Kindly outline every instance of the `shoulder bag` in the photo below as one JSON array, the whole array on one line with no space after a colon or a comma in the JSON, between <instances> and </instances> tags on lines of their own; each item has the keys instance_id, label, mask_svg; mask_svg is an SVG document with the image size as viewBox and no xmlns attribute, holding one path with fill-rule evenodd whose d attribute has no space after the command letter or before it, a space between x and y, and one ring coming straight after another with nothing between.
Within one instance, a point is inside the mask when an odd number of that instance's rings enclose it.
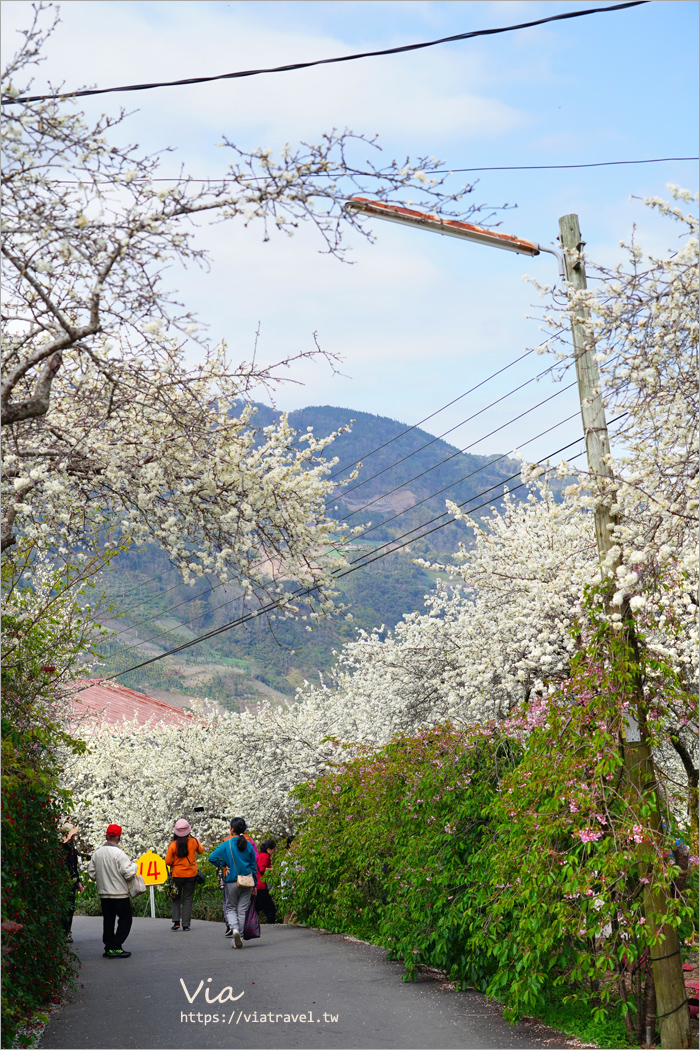
<instances>
[{"instance_id":1,"label":"shoulder bag","mask_svg":"<svg viewBox=\"0 0 700 1050\"><path fill-rule=\"evenodd\" d=\"M260 937L261 933L260 928L260 924L254 896L251 899L246 915L243 936L244 941Z\"/></svg>"},{"instance_id":2,"label":"shoulder bag","mask_svg":"<svg viewBox=\"0 0 700 1050\"><path fill-rule=\"evenodd\" d=\"M232 839L228 840L230 854L232 861L232 866L237 874L237 884L242 887L251 888L256 884L252 874L244 875L239 874L235 860L232 845L231 846Z\"/></svg>"},{"instance_id":3,"label":"shoulder bag","mask_svg":"<svg viewBox=\"0 0 700 1050\"><path fill-rule=\"evenodd\" d=\"M171 899L179 899L180 894L180 890L175 884L171 866L166 866L167 874L167 878L164 891L166 896Z\"/></svg>"}]
</instances>

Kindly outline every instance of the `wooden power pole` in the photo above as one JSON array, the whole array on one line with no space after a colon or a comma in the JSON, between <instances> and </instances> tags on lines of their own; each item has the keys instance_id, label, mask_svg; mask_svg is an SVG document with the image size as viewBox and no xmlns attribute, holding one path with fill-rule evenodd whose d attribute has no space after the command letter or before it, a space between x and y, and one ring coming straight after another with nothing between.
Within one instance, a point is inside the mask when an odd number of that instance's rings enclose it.
<instances>
[{"instance_id":1,"label":"wooden power pole","mask_svg":"<svg viewBox=\"0 0 700 1050\"><path fill-rule=\"evenodd\" d=\"M670 895L670 886L644 884L644 914L649 927L661 933L661 940L651 950L656 996L657 1017L662 1047L681 1050L691 1046L691 1018L687 1006L678 932L663 921ZM615 480L606 417L600 392L600 381L593 337L587 323L590 316L588 308L581 304L573 310L571 322L581 413L591 478L601 497L605 488ZM641 684L630 699L630 713L623 730L625 767L633 794L641 803L642 793L657 789L653 755L646 737L643 696ZM567 269L567 279L575 291L587 288L578 215L563 215L559 220L559 231ZM609 508L599 499L595 511L595 534L602 577L615 571L612 536L615 520ZM653 834L660 840L663 834L661 808L658 803L655 812L648 819ZM628 607L625 619L628 623L627 638L634 661L637 652L632 614ZM650 845L642 842L636 848L641 875L649 864Z\"/></svg>"},{"instance_id":2,"label":"wooden power pole","mask_svg":"<svg viewBox=\"0 0 700 1050\"><path fill-rule=\"evenodd\" d=\"M650 884L644 886L644 905L647 925L662 935L659 943L651 947L651 954L661 1046L670 1050L685 1050L691 1046L690 1022L678 935L675 929L663 923L662 916L666 913L670 887ZM601 498L614 479L614 474L597 363L594 356L594 341L588 325L589 311L582 303L572 311L572 330L576 369L589 472ZM623 730L626 772L632 792L641 803L642 794L656 788L653 757L646 738L644 699L641 684L630 698L630 712ZM578 215L570 214L559 219L561 245L564 250L567 280L575 291L587 288ZM597 548L603 578L615 570L612 535L615 520L603 499L599 498L594 514ZM661 817L661 808L659 804L646 820L658 842L664 834ZM626 636L633 662L637 652L632 615L628 608L623 611L627 625ZM646 872L649 858L649 844L641 843L636 848L641 875Z\"/></svg>"}]
</instances>

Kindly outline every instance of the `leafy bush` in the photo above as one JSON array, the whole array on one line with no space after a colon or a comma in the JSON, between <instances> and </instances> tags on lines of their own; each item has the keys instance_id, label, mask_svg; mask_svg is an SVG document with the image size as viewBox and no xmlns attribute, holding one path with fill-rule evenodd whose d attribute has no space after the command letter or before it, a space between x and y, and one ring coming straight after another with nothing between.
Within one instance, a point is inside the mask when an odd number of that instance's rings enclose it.
<instances>
[{"instance_id":1,"label":"leafy bush","mask_svg":"<svg viewBox=\"0 0 700 1050\"><path fill-rule=\"evenodd\" d=\"M87 562L76 570L60 570L35 559L32 544L20 543L3 565L2 768L2 873L3 985L2 1008L3 1046L12 1046L19 1027L60 993L62 983L73 973L62 924L71 887L59 829L71 807L70 794L58 786L62 756L84 752L86 744L75 739L63 728L70 703L63 687L84 651L90 647L91 629L77 603L81 588L106 560ZM21 582L25 572L30 582Z\"/></svg>"},{"instance_id":2,"label":"leafy bush","mask_svg":"<svg viewBox=\"0 0 700 1050\"><path fill-rule=\"evenodd\" d=\"M569 681L557 692L534 700L502 725L472 726L460 731L446 724L363 754L296 791L301 807L299 835L272 877L282 906L303 921L379 943L404 962L409 978L424 964L442 969L458 986L472 985L506 1003L509 1018L544 1011L554 995L566 1006L582 1002L595 1023L622 1017L632 1037L643 1019L645 952L678 934L682 942L696 937L697 877L685 882L678 846L690 830L681 795L661 794L652 775L626 767L621 735L628 684L627 646L614 635L601 639L594 629L581 643ZM634 666L643 669L647 697L645 734L654 745L663 720L684 711L690 700L666 664L642 650ZM634 966L635 981L625 975ZM611 658L602 659L603 643Z\"/></svg>"},{"instance_id":3,"label":"leafy bush","mask_svg":"<svg viewBox=\"0 0 700 1050\"><path fill-rule=\"evenodd\" d=\"M3 1047L12 1046L18 1026L59 994L63 983L72 973L62 921L67 907L70 882L60 841L61 804L48 777L39 775L18 760L22 756L13 745L11 727L3 725L3 760L2 857L2 929L3 933L2 972L3 982L2 1005Z\"/></svg>"}]
</instances>

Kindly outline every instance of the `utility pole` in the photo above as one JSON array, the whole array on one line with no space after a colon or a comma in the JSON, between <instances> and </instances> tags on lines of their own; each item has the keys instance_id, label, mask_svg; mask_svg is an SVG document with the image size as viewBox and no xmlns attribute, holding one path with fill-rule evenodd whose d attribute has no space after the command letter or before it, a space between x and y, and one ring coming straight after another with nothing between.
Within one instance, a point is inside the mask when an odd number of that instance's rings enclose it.
<instances>
[{"instance_id":1,"label":"utility pole","mask_svg":"<svg viewBox=\"0 0 700 1050\"><path fill-rule=\"evenodd\" d=\"M596 539L602 578L614 572L617 566L613 555L612 530L616 521L601 497L614 481L614 474L593 338L587 323L590 316L587 307L581 303L573 309L571 320L576 369L589 472L600 496L594 514ZM691 1046L690 1021L677 931L660 920L666 912L670 894L668 886L645 884L643 897L647 926L663 935L660 943L650 948L656 997L656 1007L662 1047L672 1050L684 1050ZM630 711L623 729L625 764L629 786L640 804L645 793L657 790L653 759L647 740L643 690L639 675L634 675L638 683L630 700ZM578 215L570 214L559 218L560 238L564 251L567 280L575 291L587 288ZM632 666L639 661L632 614L627 605L622 611L625 625L621 633L629 648ZM657 791L657 806L647 819L659 843L663 836L660 801ZM636 850L641 876L646 873L650 852L650 844L640 843Z\"/></svg>"}]
</instances>

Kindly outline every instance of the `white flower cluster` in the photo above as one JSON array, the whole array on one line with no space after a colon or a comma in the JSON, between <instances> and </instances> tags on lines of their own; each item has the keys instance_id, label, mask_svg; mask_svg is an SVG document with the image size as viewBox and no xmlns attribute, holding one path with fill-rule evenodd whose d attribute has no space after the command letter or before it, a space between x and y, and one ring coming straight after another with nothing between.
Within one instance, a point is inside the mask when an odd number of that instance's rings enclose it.
<instances>
[{"instance_id":1,"label":"white flower cluster","mask_svg":"<svg viewBox=\"0 0 700 1050\"><path fill-rule=\"evenodd\" d=\"M123 823L139 848L162 844L174 819L204 804L203 836L221 834L222 825L211 815L243 814L258 830L283 831L293 827L294 803L289 790L351 756L358 745L382 746L398 731L413 731L446 719L464 723L504 717L521 702L545 694L566 677L576 641L570 629L581 613L585 586L601 580L590 510L601 497L583 471L562 497L555 498L545 476L531 482L527 502L508 497L483 527L465 519L475 533L473 546L460 548L456 566L438 566L445 578L426 599L427 612L410 614L391 632L362 633L340 653L332 680L301 690L296 703L280 708L264 702L253 711L204 718L187 729L101 731L91 739L90 752L70 765L66 780L79 800L81 819L97 839L111 819ZM689 691L697 690L697 401L696 352L697 243L692 238L666 261L647 261L641 273L638 248L631 248L632 275L619 271L604 293L588 296L610 398L625 413L615 485L608 494L616 520L614 561L602 571L615 573L614 611L625 600L644 623L645 645L673 666ZM685 711L669 711L668 739L656 756L669 784L680 787L697 765L697 726ZM654 202L665 213L694 225L672 207Z\"/></svg>"},{"instance_id":2,"label":"white flower cluster","mask_svg":"<svg viewBox=\"0 0 700 1050\"><path fill-rule=\"evenodd\" d=\"M576 642L569 629L581 610L583 587L600 579L589 517L581 513L573 496L557 502L542 481L524 505L509 497L502 512L494 512L487 528L476 527L475 547L461 550L458 568L446 569L452 584L443 583L427 598L428 612L408 615L392 632L363 635L342 650L332 682L302 689L296 703L279 707L264 701L255 710L199 717L189 728L102 728L89 737L90 752L68 765L66 782L78 800L78 816L93 843L112 819L124 825L138 850L161 845L177 816L194 817L194 806L205 805L206 816L198 823L199 833L213 842L231 815L242 814L257 831L286 832L293 828L295 806L290 789L344 762L359 745L382 746L398 731L413 731L447 719L463 723L501 717L532 695L543 695L565 677ZM679 666L696 658L697 630L684 598L692 582L683 577L667 593L663 623L683 617L683 633L657 630L650 640ZM681 733L692 752L693 726L684 726Z\"/></svg>"},{"instance_id":3,"label":"white flower cluster","mask_svg":"<svg viewBox=\"0 0 700 1050\"><path fill-rule=\"evenodd\" d=\"M367 141L348 132L325 135L321 144L283 150L278 162L268 148L246 154L225 142L235 158L226 180L195 184L184 174L162 189L158 156L142 156L136 147L115 146L113 131L125 115L103 116L91 127L71 102L55 99L7 107L4 119L2 424L4 428L2 550L24 537L49 551L82 545L97 549L115 535L129 542L158 541L186 580L206 572L274 597L285 579L307 587L327 587L329 562L325 555L334 526L325 519L324 500L331 488L321 455L328 442L307 434L297 439L286 422L256 432L250 410L239 407L283 379L291 362L327 356L315 345L270 367L229 361L223 342L213 348L189 312L162 285L164 271L175 264L206 264L206 255L194 241L195 218L271 221L290 231L302 221L314 222L331 252L340 253L343 229L361 229L361 220L342 207L348 196L360 190L385 199L422 180L423 159L413 165L353 166L348 156L354 144L366 151ZM3 97L17 97L50 34L41 27L46 5L37 5L23 45L3 75ZM455 197L438 186L424 188L433 209L448 207Z\"/></svg>"}]
</instances>

